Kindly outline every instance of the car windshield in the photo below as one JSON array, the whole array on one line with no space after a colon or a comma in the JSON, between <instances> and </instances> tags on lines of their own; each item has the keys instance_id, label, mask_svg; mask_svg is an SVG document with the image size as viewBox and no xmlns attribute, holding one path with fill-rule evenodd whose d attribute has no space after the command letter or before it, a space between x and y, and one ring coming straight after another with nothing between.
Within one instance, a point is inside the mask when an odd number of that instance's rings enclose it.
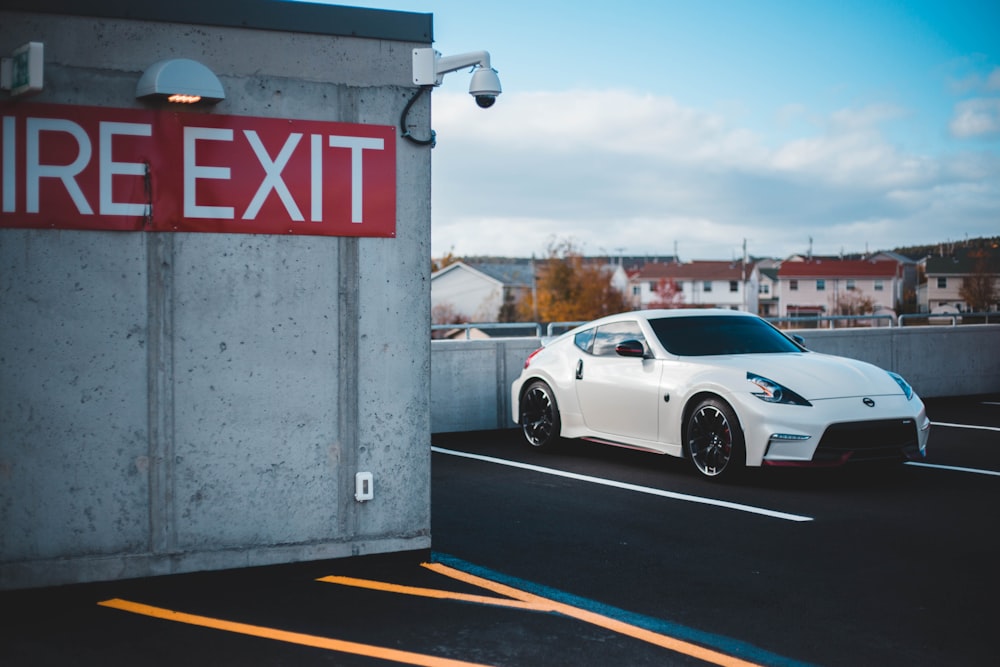
<instances>
[{"instance_id":1,"label":"car windshield","mask_svg":"<svg viewBox=\"0 0 1000 667\"><path fill-rule=\"evenodd\" d=\"M715 315L711 316L671 317L648 320L661 343L668 352L681 356L698 356L759 353L784 353L802 351L797 345L765 321L751 317Z\"/></svg>"}]
</instances>

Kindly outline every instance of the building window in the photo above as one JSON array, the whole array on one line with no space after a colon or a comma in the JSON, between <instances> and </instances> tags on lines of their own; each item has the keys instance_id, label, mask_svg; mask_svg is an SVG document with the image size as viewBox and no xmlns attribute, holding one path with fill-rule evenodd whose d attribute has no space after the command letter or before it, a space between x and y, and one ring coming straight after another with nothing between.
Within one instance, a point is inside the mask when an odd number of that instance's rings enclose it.
<instances>
[{"instance_id":1,"label":"building window","mask_svg":"<svg viewBox=\"0 0 1000 667\"><path fill-rule=\"evenodd\" d=\"M789 289L792 291L797 291L798 289L798 280L790 280L789 283Z\"/></svg>"},{"instance_id":2,"label":"building window","mask_svg":"<svg viewBox=\"0 0 1000 667\"><path fill-rule=\"evenodd\" d=\"M638 285L634 285L632 288L632 292L633 296L640 296L641 294L641 287Z\"/></svg>"},{"instance_id":3,"label":"building window","mask_svg":"<svg viewBox=\"0 0 1000 667\"><path fill-rule=\"evenodd\" d=\"M652 293L657 291L657 282L653 281L652 280L649 284L649 289Z\"/></svg>"},{"instance_id":4,"label":"building window","mask_svg":"<svg viewBox=\"0 0 1000 667\"><path fill-rule=\"evenodd\" d=\"M816 282L816 290L819 291L825 291L825 280L823 279L818 279Z\"/></svg>"},{"instance_id":5,"label":"building window","mask_svg":"<svg viewBox=\"0 0 1000 667\"><path fill-rule=\"evenodd\" d=\"M875 291L884 291L884 281L880 280L875 280L874 283L874 287L873 287Z\"/></svg>"},{"instance_id":6,"label":"building window","mask_svg":"<svg viewBox=\"0 0 1000 667\"><path fill-rule=\"evenodd\" d=\"M729 287L730 287L729 291L733 293L738 292L738 282L736 281L730 281L730 283Z\"/></svg>"},{"instance_id":7,"label":"building window","mask_svg":"<svg viewBox=\"0 0 1000 667\"><path fill-rule=\"evenodd\" d=\"M943 277L939 277L938 279L937 277L937 287L940 289L945 289L947 286L947 278Z\"/></svg>"},{"instance_id":8,"label":"building window","mask_svg":"<svg viewBox=\"0 0 1000 667\"><path fill-rule=\"evenodd\" d=\"M704 281L703 284L703 291L706 292L711 292L712 290L712 281Z\"/></svg>"},{"instance_id":9,"label":"building window","mask_svg":"<svg viewBox=\"0 0 1000 667\"><path fill-rule=\"evenodd\" d=\"M759 293L765 295L769 294L769 285L765 283L766 284L761 284L759 287Z\"/></svg>"},{"instance_id":10,"label":"building window","mask_svg":"<svg viewBox=\"0 0 1000 667\"><path fill-rule=\"evenodd\" d=\"M856 281L852 279L850 279L846 281L846 289L849 291L854 291L856 288Z\"/></svg>"}]
</instances>

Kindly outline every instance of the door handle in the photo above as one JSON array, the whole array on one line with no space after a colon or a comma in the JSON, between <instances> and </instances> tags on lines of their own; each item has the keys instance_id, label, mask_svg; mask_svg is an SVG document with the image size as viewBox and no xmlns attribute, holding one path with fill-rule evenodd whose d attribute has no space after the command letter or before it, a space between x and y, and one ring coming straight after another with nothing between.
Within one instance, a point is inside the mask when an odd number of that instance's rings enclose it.
<instances>
[{"instance_id":1,"label":"door handle","mask_svg":"<svg viewBox=\"0 0 1000 667\"><path fill-rule=\"evenodd\" d=\"M575 376L577 380L581 380L583 377L583 360L579 359L576 366Z\"/></svg>"}]
</instances>

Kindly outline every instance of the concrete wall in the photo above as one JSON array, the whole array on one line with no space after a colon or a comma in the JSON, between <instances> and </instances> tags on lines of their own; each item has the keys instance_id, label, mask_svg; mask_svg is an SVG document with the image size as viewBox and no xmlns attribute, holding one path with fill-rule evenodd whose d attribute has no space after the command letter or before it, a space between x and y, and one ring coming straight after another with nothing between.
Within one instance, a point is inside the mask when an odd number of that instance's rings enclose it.
<instances>
[{"instance_id":1,"label":"concrete wall","mask_svg":"<svg viewBox=\"0 0 1000 667\"><path fill-rule=\"evenodd\" d=\"M539 338L504 338L489 340L441 340L432 342L431 425L434 432L449 432L483 430L513 427L510 415L510 385L519 374L528 355L539 346Z\"/></svg>"},{"instance_id":2,"label":"concrete wall","mask_svg":"<svg viewBox=\"0 0 1000 667\"><path fill-rule=\"evenodd\" d=\"M960 396L1000 392L1000 325L969 325L957 327L861 328L833 330L803 330L793 332L802 336L808 348L815 351L860 359L902 374L922 397ZM540 339L533 337L470 341L434 341L432 345L432 403L431 425L433 433L514 428L510 413L510 385L520 373L525 359L539 344Z\"/></svg>"},{"instance_id":3,"label":"concrete wall","mask_svg":"<svg viewBox=\"0 0 1000 667\"><path fill-rule=\"evenodd\" d=\"M0 589L426 548L430 546L429 349L430 149L397 141L397 238L371 238L0 229ZM149 11L194 18L186 22L147 21L0 10L0 54L31 40L45 43L45 90L29 102L136 108L135 86L144 68L165 57L194 57L219 75L228 97L209 113L395 126L412 88L411 48L430 44L429 30L413 30L413 42L198 23L199 3L180 0L158 7L96 2L79 4L121 7L133 17ZM227 21L270 28L298 21L315 31L331 25L352 32L359 18L377 33L380 23L429 25L429 16L333 8L247 0L226 5ZM429 98L424 96L409 115L420 136L429 134ZM355 501L355 473L374 474L374 500Z\"/></svg>"}]
</instances>

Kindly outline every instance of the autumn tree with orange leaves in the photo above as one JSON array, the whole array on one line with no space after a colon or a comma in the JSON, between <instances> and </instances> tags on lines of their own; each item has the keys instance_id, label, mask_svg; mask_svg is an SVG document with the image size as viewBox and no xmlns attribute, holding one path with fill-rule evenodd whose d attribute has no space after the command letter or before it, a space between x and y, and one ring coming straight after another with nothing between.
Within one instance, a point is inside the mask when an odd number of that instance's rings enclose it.
<instances>
[{"instance_id":1,"label":"autumn tree with orange leaves","mask_svg":"<svg viewBox=\"0 0 1000 667\"><path fill-rule=\"evenodd\" d=\"M588 321L605 315L629 310L629 304L625 294L612 286L610 274L605 263L586 260L572 242L563 240L550 242L547 258L537 264L534 297L527 295L519 304L521 318L525 321L558 322Z\"/></svg>"}]
</instances>

